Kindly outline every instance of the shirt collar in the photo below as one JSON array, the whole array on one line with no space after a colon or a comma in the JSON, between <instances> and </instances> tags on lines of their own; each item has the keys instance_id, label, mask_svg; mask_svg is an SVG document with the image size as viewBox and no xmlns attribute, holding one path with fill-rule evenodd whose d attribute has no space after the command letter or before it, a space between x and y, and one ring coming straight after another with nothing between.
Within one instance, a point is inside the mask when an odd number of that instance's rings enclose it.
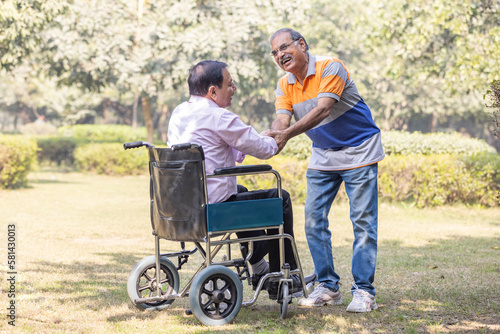
<instances>
[{"instance_id":1,"label":"shirt collar","mask_svg":"<svg viewBox=\"0 0 500 334\"><path fill-rule=\"evenodd\" d=\"M208 107L213 108L220 108L215 102L209 99L202 96L191 95L189 101L187 102L193 103L202 104Z\"/></svg>"},{"instance_id":2,"label":"shirt collar","mask_svg":"<svg viewBox=\"0 0 500 334\"><path fill-rule=\"evenodd\" d=\"M308 70L306 76L306 78L311 75L315 75L316 74L315 61L316 63L315 56L311 54L307 51L309 61L308 66ZM295 83L297 80L296 76L291 73L289 73L288 82L291 85L295 84Z\"/></svg>"}]
</instances>

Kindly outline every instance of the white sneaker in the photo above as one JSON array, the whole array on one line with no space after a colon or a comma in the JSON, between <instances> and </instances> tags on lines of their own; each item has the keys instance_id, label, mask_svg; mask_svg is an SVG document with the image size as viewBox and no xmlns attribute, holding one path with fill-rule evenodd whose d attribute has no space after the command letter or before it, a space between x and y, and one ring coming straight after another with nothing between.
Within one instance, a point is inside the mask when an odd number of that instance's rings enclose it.
<instances>
[{"instance_id":1,"label":"white sneaker","mask_svg":"<svg viewBox=\"0 0 500 334\"><path fill-rule=\"evenodd\" d=\"M356 312L360 313L369 312L378 308L374 296L367 292L368 291L358 289L356 285L353 294L353 298L350 304L348 305L347 310L349 312Z\"/></svg>"},{"instance_id":2,"label":"white sneaker","mask_svg":"<svg viewBox=\"0 0 500 334\"><path fill-rule=\"evenodd\" d=\"M324 286L324 284L320 283L309 296L308 298L301 298L298 303L299 306L316 307L327 305L338 305L342 304L341 294L339 290L335 292Z\"/></svg>"}]
</instances>

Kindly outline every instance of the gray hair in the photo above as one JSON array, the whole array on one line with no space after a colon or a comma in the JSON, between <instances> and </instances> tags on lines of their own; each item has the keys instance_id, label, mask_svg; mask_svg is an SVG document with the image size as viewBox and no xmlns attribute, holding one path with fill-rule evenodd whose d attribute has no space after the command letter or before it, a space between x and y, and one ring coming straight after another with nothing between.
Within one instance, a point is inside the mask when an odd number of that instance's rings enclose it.
<instances>
[{"instance_id":1,"label":"gray hair","mask_svg":"<svg viewBox=\"0 0 500 334\"><path fill-rule=\"evenodd\" d=\"M292 41L297 41L301 38L304 42L306 46L306 50L310 50L309 49L306 39L298 32L292 29L288 28L281 28L272 35L270 39L270 43L272 43L273 39L279 34L285 32L289 33L290 37L291 37Z\"/></svg>"}]
</instances>

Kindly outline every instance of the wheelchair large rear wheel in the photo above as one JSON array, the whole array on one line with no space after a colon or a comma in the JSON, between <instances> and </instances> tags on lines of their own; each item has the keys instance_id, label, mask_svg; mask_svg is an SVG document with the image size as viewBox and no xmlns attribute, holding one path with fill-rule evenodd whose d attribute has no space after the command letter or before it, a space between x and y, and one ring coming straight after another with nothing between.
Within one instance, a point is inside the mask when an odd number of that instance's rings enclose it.
<instances>
[{"instance_id":1,"label":"wheelchair large rear wheel","mask_svg":"<svg viewBox=\"0 0 500 334\"><path fill-rule=\"evenodd\" d=\"M141 310L163 310L175 300L173 299L148 303L136 303L135 299L157 296L156 263L155 256L153 255L143 259L136 264L132 270L129 276L127 285L128 295L134 306ZM168 295L177 293L179 289L180 281L178 272L174 264L166 258L160 258L160 273L161 295Z\"/></svg>"},{"instance_id":2,"label":"wheelchair large rear wheel","mask_svg":"<svg viewBox=\"0 0 500 334\"><path fill-rule=\"evenodd\" d=\"M231 322L236 316L241 308L243 295L243 286L236 273L226 267L219 265L214 265L206 268L199 273L192 282L189 298L192 312L199 321L206 325L213 326L226 324Z\"/></svg>"}]
</instances>

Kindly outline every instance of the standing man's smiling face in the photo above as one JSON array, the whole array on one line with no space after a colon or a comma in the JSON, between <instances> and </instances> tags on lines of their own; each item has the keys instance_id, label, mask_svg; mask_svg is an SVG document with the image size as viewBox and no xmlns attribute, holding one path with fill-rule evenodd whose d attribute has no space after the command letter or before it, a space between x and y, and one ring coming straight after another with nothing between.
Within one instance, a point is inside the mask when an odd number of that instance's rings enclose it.
<instances>
[{"instance_id":1,"label":"standing man's smiling face","mask_svg":"<svg viewBox=\"0 0 500 334\"><path fill-rule=\"evenodd\" d=\"M284 32L277 34L271 42L272 54L276 62L280 68L299 77L305 76L307 72L308 55L307 54L305 42L301 39L294 41L292 39L289 32ZM305 67L305 74L304 72Z\"/></svg>"}]
</instances>

